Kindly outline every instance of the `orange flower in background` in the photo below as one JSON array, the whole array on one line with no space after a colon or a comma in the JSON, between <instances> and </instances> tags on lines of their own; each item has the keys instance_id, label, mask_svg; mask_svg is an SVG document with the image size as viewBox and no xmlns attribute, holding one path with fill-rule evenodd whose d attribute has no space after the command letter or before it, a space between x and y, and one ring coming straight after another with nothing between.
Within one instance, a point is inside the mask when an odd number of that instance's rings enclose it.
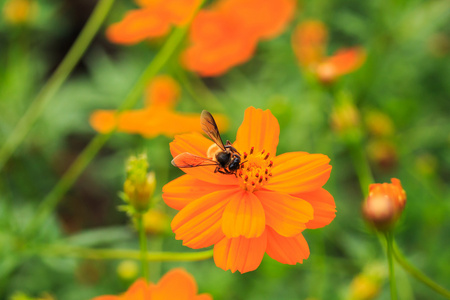
<instances>
[{"instance_id":1,"label":"orange flower in background","mask_svg":"<svg viewBox=\"0 0 450 300\"><path fill-rule=\"evenodd\" d=\"M264 1L250 0L223 0L217 2L213 7L207 10L201 10L194 19L190 31L190 45L182 55L182 62L187 69L198 73L202 76L219 76L233 67L249 60L252 56L260 39L271 39L281 34L292 17L296 6L296 0L268 0Z\"/></svg>"},{"instance_id":2,"label":"orange flower in background","mask_svg":"<svg viewBox=\"0 0 450 300\"><path fill-rule=\"evenodd\" d=\"M369 187L369 196L363 204L363 213L366 219L374 225L378 230L386 230L392 228L400 216L406 203L406 193L403 189L400 180L392 177L391 182L393 183L371 184Z\"/></svg>"},{"instance_id":3,"label":"orange flower in background","mask_svg":"<svg viewBox=\"0 0 450 300\"><path fill-rule=\"evenodd\" d=\"M160 135L172 136L176 134L193 131L202 131L199 122L199 114L187 113L178 113L173 110L180 95L180 88L176 81L169 76L159 76L152 81L147 90L146 101L146 107L143 109L126 111L119 114L114 110L98 110L93 113L90 118L90 125L97 131L101 133L109 133L115 129L119 132L123 132L133 134L139 134L147 138L151 138ZM225 116L219 116L217 122L226 128L227 125Z\"/></svg>"},{"instance_id":4,"label":"orange flower in background","mask_svg":"<svg viewBox=\"0 0 450 300\"><path fill-rule=\"evenodd\" d=\"M185 25L191 17L200 3L200 0L137 0L137 3L143 8L130 11L125 15L124 19L117 23L111 25L107 30L106 34L108 39L112 42L120 44L135 44L149 38L154 38L166 35L170 30L172 25L179 26Z\"/></svg>"},{"instance_id":5,"label":"orange flower in background","mask_svg":"<svg viewBox=\"0 0 450 300\"><path fill-rule=\"evenodd\" d=\"M335 204L332 195L322 188L329 178L331 170L328 156L321 154L311 154L304 152L294 152L276 155L279 136L279 123L269 110L264 111L251 107L246 110L244 120L237 133L236 142L232 145L241 153L242 161L240 168L234 176L214 172L215 166L182 169L186 174L165 185L163 189L163 198L166 204L175 209L180 211L174 218L171 225L177 239L183 241L183 245L196 249L214 245L214 260L217 266L225 270L238 271L242 273L254 270L258 267L265 253L281 263L290 264L300 263L309 256L309 247L302 234L303 230L323 227L331 222L335 216ZM178 135L170 145L171 152L174 157L185 151L205 158L213 142L197 133Z\"/></svg>"},{"instance_id":6,"label":"orange flower in background","mask_svg":"<svg viewBox=\"0 0 450 300\"><path fill-rule=\"evenodd\" d=\"M357 47L339 50L332 56L326 58L325 53L328 35L326 27L321 21L312 20L303 22L297 26L292 36L292 45L300 65L317 76L321 81L326 83L334 81L339 77L357 70L364 62L366 58L366 53L363 48Z\"/></svg>"},{"instance_id":7,"label":"orange flower in background","mask_svg":"<svg viewBox=\"0 0 450 300\"><path fill-rule=\"evenodd\" d=\"M178 269L174 269L165 274L156 285L151 283L148 284L144 279L139 279L123 294L119 296L107 295L93 298L92 300L166 300L170 299L191 300L212 300L212 297L208 294L203 294L197 295L197 286L194 278L184 270L179 268Z\"/></svg>"}]
</instances>

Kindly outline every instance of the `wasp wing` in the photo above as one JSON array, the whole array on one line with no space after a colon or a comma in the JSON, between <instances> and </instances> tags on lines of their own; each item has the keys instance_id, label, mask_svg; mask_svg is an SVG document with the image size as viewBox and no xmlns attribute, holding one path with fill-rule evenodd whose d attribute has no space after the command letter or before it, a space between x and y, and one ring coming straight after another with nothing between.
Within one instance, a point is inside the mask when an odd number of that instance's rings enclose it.
<instances>
[{"instance_id":1,"label":"wasp wing","mask_svg":"<svg viewBox=\"0 0 450 300\"><path fill-rule=\"evenodd\" d=\"M204 166L209 166L218 165L218 163L217 162L207 158L202 157L186 152L185 152L178 155L173 159L171 163L176 167L181 168L188 168Z\"/></svg>"},{"instance_id":2,"label":"wasp wing","mask_svg":"<svg viewBox=\"0 0 450 300\"><path fill-rule=\"evenodd\" d=\"M208 111L204 110L203 110L201 114L201 127L204 132L225 152L225 148L222 140L216 123L213 117Z\"/></svg>"}]
</instances>

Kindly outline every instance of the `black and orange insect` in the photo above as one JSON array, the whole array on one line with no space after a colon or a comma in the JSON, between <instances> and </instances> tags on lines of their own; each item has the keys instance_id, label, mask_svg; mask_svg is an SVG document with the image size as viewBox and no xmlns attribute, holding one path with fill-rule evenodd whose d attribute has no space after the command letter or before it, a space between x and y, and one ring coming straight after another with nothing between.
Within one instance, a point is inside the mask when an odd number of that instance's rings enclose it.
<instances>
[{"instance_id":1,"label":"black and orange insect","mask_svg":"<svg viewBox=\"0 0 450 300\"><path fill-rule=\"evenodd\" d=\"M178 155L172 160L172 165L179 168L188 168L206 166L216 166L215 173L218 172L224 174L236 174L236 171L240 168L241 156L239 152L232 146L231 142L227 140L226 144L224 145L216 123L212 115L207 111L203 110L200 118L202 130L209 136L220 149L214 155L213 159L211 159L195 155L188 152L185 152Z\"/></svg>"}]
</instances>

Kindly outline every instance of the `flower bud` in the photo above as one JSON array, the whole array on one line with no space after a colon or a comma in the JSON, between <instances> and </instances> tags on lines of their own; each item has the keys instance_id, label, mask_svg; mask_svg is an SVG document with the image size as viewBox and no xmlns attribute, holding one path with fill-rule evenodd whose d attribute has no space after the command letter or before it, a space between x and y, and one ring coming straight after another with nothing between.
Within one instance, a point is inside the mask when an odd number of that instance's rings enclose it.
<instances>
[{"instance_id":1,"label":"flower bud","mask_svg":"<svg viewBox=\"0 0 450 300\"><path fill-rule=\"evenodd\" d=\"M150 202L152 196L154 192L156 183L155 176L153 172L147 174L148 164L146 155L141 155L137 157L132 156L127 163L127 178L124 183L124 190L126 197L127 202L129 202L137 211L144 212L148 209Z\"/></svg>"},{"instance_id":2,"label":"flower bud","mask_svg":"<svg viewBox=\"0 0 450 300\"><path fill-rule=\"evenodd\" d=\"M365 267L363 271L354 277L350 285L348 298L352 300L368 300L375 299L381 290L382 285L384 280L386 276L386 270L384 265L377 263L371 263Z\"/></svg>"},{"instance_id":3,"label":"flower bud","mask_svg":"<svg viewBox=\"0 0 450 300\"><path fill-rule=\"evenodd\" d=\"M124 280L131 280L136 278L138 274L139 268L139 267L136 261L132 260L122 260L117 267L117 273L120 278Z\"/></svg>"},{"instance_id":4,"label":"flower bud","mask_svg":"<svg viewBox=\"0 0 450 300\"><path fill-rule=\"evenodd\" d=\"M28 0L10 0L5 3L3 9L3 14L5 21L11 24L24 24L29 22L36 15L37 5L36 1Z\"/></svg>"},{"instance_id":5,"label":"flower bud","mask_svg":"<svg viewBox=\"0 0 450 300\"><path fill-rule=\"evenodd\" d=\"M363 214L367 221L374 225L376 229L383 231L389 230L393 227L403 211L406 201L406 194L401 185L400 180L393 178L391 180L392 183L372 184L369 187L369 195L367 199L363 204L362 211L363 209Z\"/></svg>"},{"instance_id":6,"label":"flower bud","mask_svg":"<svg viewBox=\"0 0 450 300\"><path fill-rule=\"evenodd\" d=\"M170 228L170 219L168 215L161 211L154 209L150 209L150 210L146 212L143 216L144 227L146 232L150 234L155 234L162 233L166 231Z\"/></svg>"}]
</instances>

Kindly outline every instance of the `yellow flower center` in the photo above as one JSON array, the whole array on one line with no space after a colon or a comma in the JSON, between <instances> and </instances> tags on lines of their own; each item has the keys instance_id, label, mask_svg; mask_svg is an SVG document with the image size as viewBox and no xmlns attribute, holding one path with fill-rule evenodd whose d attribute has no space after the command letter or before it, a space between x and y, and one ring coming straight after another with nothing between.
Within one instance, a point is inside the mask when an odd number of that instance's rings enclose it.
<instances>
[{"instance_id":1,"label":"yellow flower center","mask_svg":"<svg viewBox=\"0 0 450 300\"><path fill-rule=\"evenodd\" d=\"M256 153L254 151L254 147L252 147L249 153L244 152L241 158L242 162L239 169L236 174L239 180L240 186L243 189L251 192L259 190L270 178L272 175L271 170L273 166L273 162L270 158L270 153L266 153L264 149L263 151Z\"/></svg>"}]
</instances>

